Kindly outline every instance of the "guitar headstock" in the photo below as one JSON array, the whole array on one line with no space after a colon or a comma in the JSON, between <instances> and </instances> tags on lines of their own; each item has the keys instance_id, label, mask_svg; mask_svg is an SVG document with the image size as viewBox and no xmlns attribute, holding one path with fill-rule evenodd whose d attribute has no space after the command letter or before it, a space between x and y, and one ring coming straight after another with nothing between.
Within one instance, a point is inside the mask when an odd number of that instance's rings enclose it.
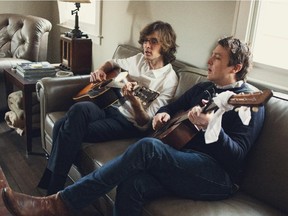
<instances>
[{"instance_id":1,"label":"guitar headstock","mask_svg":"<svg viewBox=\"0 0 288 216\"><path fill-rule=\"evenodd\" d=\"M240 106L244 106L255 107L264 105L273 95L272 91L268 89L262 91L250 93L242 93L235 95L231 96L228 101L229 104L235 106L239 107Z\"/></svg>"}]
</instances>

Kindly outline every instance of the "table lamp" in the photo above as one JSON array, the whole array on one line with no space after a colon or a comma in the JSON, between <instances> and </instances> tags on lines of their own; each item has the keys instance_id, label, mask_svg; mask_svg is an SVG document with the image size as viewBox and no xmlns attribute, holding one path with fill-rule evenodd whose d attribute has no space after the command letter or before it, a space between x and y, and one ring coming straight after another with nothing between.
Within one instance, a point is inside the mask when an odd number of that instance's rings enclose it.
<instances>
[{"instance_id":1,"label":"table lamp","mask_svg":"<svg viewBox=\"0 0 288 216\"><path fill-rule=\"evenodd\" d=\"M72 38L79 38L84 37L88 38L88 35L83 33L79 28L79 19L78 12L80 7L80 3L91 3L91 1L89 0L61 0L59 1L67 2L71 2L75 3L76 9L72 10L71 13L73 16L75 13L75 24L74 29L69 32L65 33L65 36Z\"/></svg>"}]
</instances>

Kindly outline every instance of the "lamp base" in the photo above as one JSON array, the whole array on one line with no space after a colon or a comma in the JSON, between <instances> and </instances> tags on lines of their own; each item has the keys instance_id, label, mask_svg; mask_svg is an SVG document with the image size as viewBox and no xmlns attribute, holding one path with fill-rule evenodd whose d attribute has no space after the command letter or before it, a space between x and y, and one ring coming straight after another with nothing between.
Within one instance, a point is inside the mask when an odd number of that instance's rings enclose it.
<instances>
[{"instance_id":1,"label":"lamp base","mask_svg":"<svg viewBox=\"0 0 288 216\"><path fill-rule=\"evenodd\" d=\"M77 29L73 29L72 31L68 32L65 33L65 36L71 38L81 38L83 37L88 38L88 35L87 34L83 34L83 32L81 30Z\"/></svg>"}]
</instances>

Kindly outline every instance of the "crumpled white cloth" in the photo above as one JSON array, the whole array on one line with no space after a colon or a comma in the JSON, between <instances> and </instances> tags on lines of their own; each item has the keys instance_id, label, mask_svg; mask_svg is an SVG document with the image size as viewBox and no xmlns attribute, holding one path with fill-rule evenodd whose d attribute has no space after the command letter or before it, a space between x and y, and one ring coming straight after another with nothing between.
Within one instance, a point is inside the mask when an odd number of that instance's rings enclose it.
<instances>
[{"instance_id":1,"label":"crumpled white cloth","mask_svg":"<svg viewBox=\"0 0 288 216\"><path fill-rule=\"evenodd\" d=\"M230 91L226 91L216 95L217 96L213 98L214 103L216 104L219 109L215 112L210 121L204 135L206 144L209 144L217 141L220 133L221 127L222 117L225 112L232 110L235 107L229 104L228 105L228 101L231 96L235 95L235 93ZM244 125L248 125L250 121L251 117L251 112L250 108L243 106L242 105L239 109L238 114L241 120Z\"/></svg>"}]
</instances>

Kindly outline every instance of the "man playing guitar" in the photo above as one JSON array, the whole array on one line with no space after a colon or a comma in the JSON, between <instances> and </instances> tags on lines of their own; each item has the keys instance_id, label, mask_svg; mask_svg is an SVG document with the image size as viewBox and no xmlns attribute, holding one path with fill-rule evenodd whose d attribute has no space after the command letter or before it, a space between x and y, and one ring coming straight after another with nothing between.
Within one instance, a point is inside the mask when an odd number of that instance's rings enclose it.
<instances>
[{"instance_id":1,"label":"man playing guitar","mask_svg":"<svg viewBox=\"0 0 288 216\"><path fill-rule=\"evenodd\" d=\"M90 82L96 82L106 80L107 74L113 70L121 68L129 73L129 78L135 82L128 82L122 89L122 94L127 100L119 106L110 106L103 109L96 104L90 101L84 101L76 103L70 108L65 117L57 121L54 126L53 133L53 144L47 167L42 177L38 186L43 189L47 189L47 195L55 193L64 188L68 172L75 160L83 141L94 143L111 140L132 137L143 136L149 128L153 116L160 107L167 104L169 100L173 98L178 82L177 76L170 63L175 60L176 44L176 35L170 24L160 21L156 21L146 26L140 33L139 42L143 51L131 57L123 59L113 59L105 63L90 75ZM147 107L144 107L138 97L133 94L133 88L137 83L151 89L159 92L159 96Z\"/></svg>"}]
</instances>

